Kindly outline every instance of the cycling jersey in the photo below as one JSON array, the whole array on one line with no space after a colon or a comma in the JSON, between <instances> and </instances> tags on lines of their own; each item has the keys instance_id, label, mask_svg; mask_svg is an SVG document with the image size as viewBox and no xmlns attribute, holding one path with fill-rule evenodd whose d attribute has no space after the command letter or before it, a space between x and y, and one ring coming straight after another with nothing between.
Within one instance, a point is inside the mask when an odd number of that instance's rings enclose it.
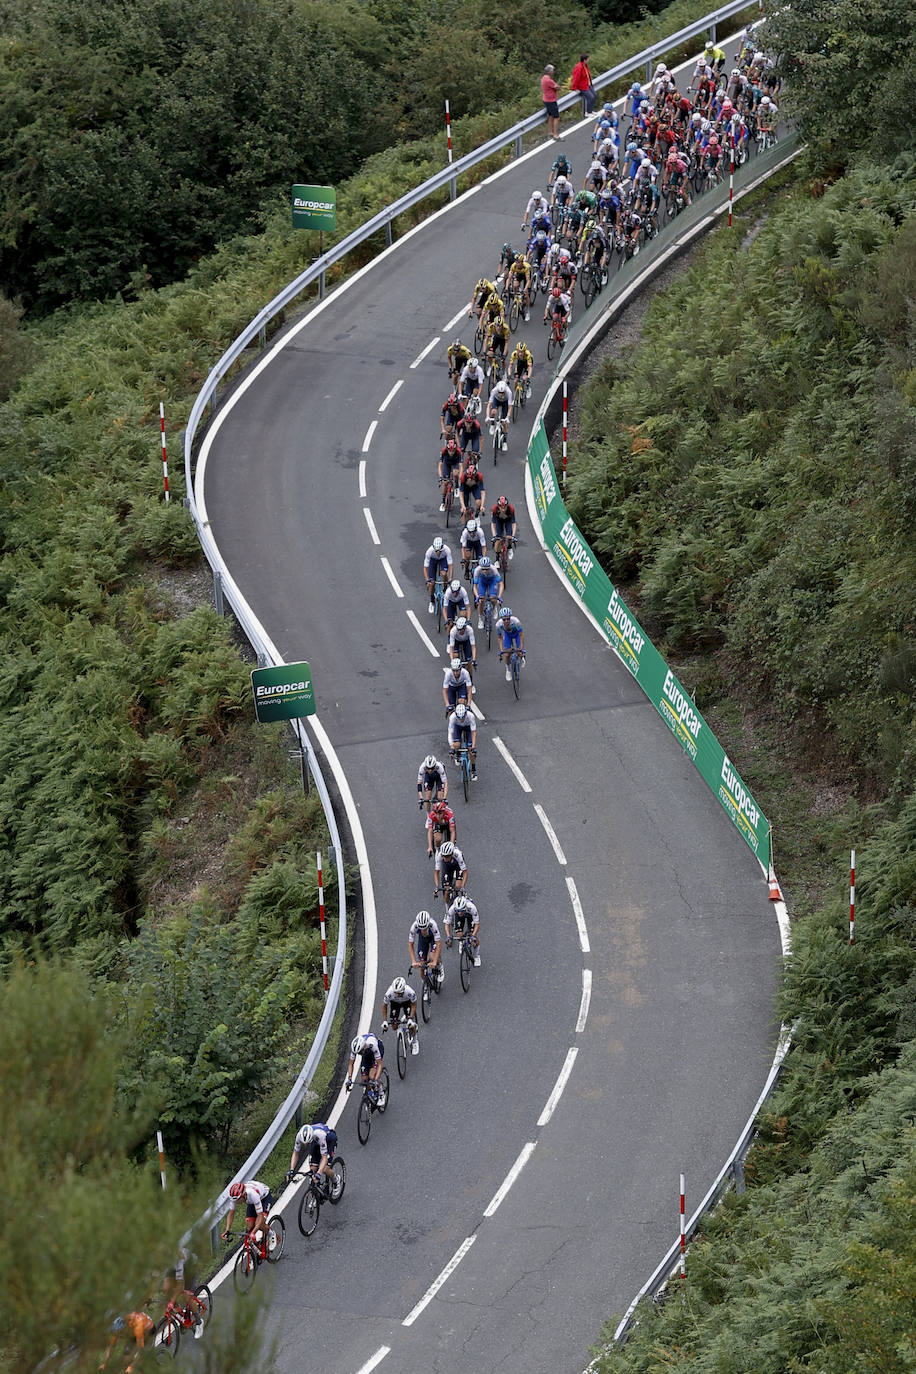
<instances>
[{"instance_id":1,"label":"cycling jersey","mask_svg":"<svg viewBox=\"0 0 916 1374\"><path fill-rule=\"evenodd\" d=\"M483 552L486 546L485 533L479 525L477 531L471 535L466 526L460 537L460 541L462 549L470 549L472 553L479 557Z\"/></svg>"},{"instance_id":2,"label":"cycling jersey","mask_svg":"<svg viewBox=\"0 0 916 1374\"><path fill-rule=\"evenodd\" d=\"M557 202L564 205L570 196L574 193L574 189L571 183L566 176L558 176L554 186L554 197Z\"/></svg>"},{"instance_id":3,"label":"cycling jersey","mask_svg":"<svg viewBox=\"0 0 916 1374\"><path fill-rule=\"evenodd\" d=\"M443 446L440 456L440 460L449 475L460 462L462 455L460 448L457 443L454 449L449 449L448 445Z\"/></svg>"},{"instance_id":4,"label":"cycling jersey","mask_svg":"<svg viewBox=\"0 0 916 1374\"><path fill-rule=\"evenodd\" d=\"M466 865L462 851L458 846L454 846L452 857L447 858L441 855L441 850L437 852L434 865L436 873L466 873ZM435 939L440 939L438 928L433 920L430 925L435 929ZM411 936L414 932L414 927L411 927ZM475 719L469 714L470 720Z\"/></svg>"},{"instance_id":5,"label":"cycling jersey","mask_svg":"<svg viewBox=\"0 0 916 1374\"><path fill-rule=\"evenodd\" d=\"M313 1134L311 1141L305 1141L304 1136L309 1127L303 1126L297 1133L292 1150L301 1156L304 1151L309 1151L313 1163L318 1164L323 1156L332 1156L336 1148L337 1142L337 1133L323 1122L316 1122L310 1127Z\"/></svg>"},{"instance_id":6,"label":"cycling jersey","mask_svg":"<svg viewBox=\"0 0 916 1374\"><path fill-rule=\"evenodd\" d=\"M542 194L539 193L536 199L534 193L528 203L525 211L524 218L527 222L533 214L540 213L546 202Z\"/></svg>"},{"instance_id":7,"label":"cycling jersey","mask_svg":"<svg viewBox=\"0 0 916 1374\"><path fill-rule=\"evenodd\" d=\"M269 1185L256 1181L244 1183L247 1215L254 1216L260 1212L268 1209L270 1193Z\"/></svg>"},{"instance_id":8,"label":"cycling jersey","mask_svg":"<svg viewBox=\"0 0 916 1374\"><path fill-rule=\"evenodd\" d=\"M530 280L531 270L529 262L522 256L517 256L511 270L510 276L522 285L527 284Z\"/></svg>"},{"instance_id":9,"label":"cycling jersey","mask_svg":"<svg viewBox=\"0 0 916 1374\"><path fill-rule=\"evenodd\" d=\"M394 981L387 990L383 999L389 1009L389 1019L393 1019L393 1008L401 1008L408 1010L416 1004L417 996L416 991L409 983L405 983L405 989L400 995L395 996Z\"/></svg>"},{"instance_id":10,"label":"cycling jersey","mask_svg":"<svg viewBox=\"0 0 916 1374\"><path fill-rule=\"evenodd\" d=\"M466 469L460 480L460 485L463 495L475 498L483 489L483 479L479 469L475 469L473 473Z\"/></svg>"},{"instance_id":11,"label":"cycling jersey","mask_svg":"<svg viewBox=\"0 0 916 1374\"><path fill-rule=\"evenodd\" d=\"M514 368L517 374L521 375L531 370L533 360L530 351L526 348L522 349L516 348L513 352L510 358L510 368Z\"/></svg>"},{"instance_id":12,"label":"cycling jersey","mask_svg":"<svg viewBox=\"0 0 916 1374\"><path fill-rule=\"evenodd\" d=\"M470 362L463 367L459 380L460 384L467 394L483 385L484 379L484 374L482 368L478 365L476 369L471 369Z\"/></svg>"},{"instance_id":13,"label":"cycling jersey","mask_svg":"<svg viewBox=\"0 0 916 1374\"><path fill-rule=\"evenodd\" d=\"M467 591L462 585L457 592L453 592L450 586L446 591L443 598L443 603L446 619L450 622L459 614L465 613L469 606L469 599Z\"/></svg>"},{"instance_id":14,"label":"cycling jersey","mask_svg":"<svg viewBox=\"0 0 916 1374\"><path fill-rule=\"evenodd\" d=\"M450 905L447 911L447 917L450 924L454 925L456 932L461 930L466 921L470 930L479 922L479 914L475 903L469 898L464 899L465 905L463 910L456 910L457 898Z\"/></svg>"},{"instance_id":15,"label":"cycling jersey","mask_svg":"<svg viewBox=\"0 0 916 1374\"><path fill-rule=\"evenodd\" d=\"M445 767L438 761L436 767L428 771L423 763L419 766L417 777L418 790L427 788L431 790L436 783L441 790L445 787L447 781Z\"/></svg>"},{"instance_id":16,"label":"cycling jersey","mask_svg":"<svg viewBox=\"0 0 916 1374\"><path fill-rule=\"evenodd\" d=\"M441 941L441 936L439 928L435 919L431 918L425 932L420 931L415 920L410 927L409 936L409 944L415 944L418 938L423 938L424 933L429 937L429 941L434 945ZM436 862L438 872L439 861L438 856Z\"/></svg>"},{"instance_id":17,"label":"cycling jersey","mask_svg":"<svg viewBox=\"0 0 916 1374\"><path fill-rule=\"evenodd\" d=\"M459 424L457 432L459 444L462 453L470 445L475 453L479 452L481 429L480 423L476 417L471 418L465 417Z\"/></svg>"},{"instance_id":18,"label":"cycling jersey","mask_svg":"<svg viewBox=\"0 0 916 1374\"><path fill-rule=\"evenodd\" d=\"M450 657L461 656L467 659L470 655L470 651L474 648L476 643L472 627L468 623L461 632L454 625L450 631L448 643Z\"/></svg>"},{"instance_id":19,"label":"cycling jersey","mask_svg":"<svg viewBox=\"0 0 916 1374\"><path fill-rule=\"evenodd\" d=\"M384 1052L384 1045L374 1033L368 1033L365 1038L366 1043L359 1056L361 1071L365 1073L383 1060Z\"/></svg>"},{"instance_id":20,"label":"cycling jersey","mask_svg":"<svg viewBox=\"0 0 916 1374\"><path fill-rule=\"evenodd\" d=\"M521 623L517 617L513 616L507 621L500 618L499 625L500 650L504 651L520 647L521 637L523 629Z\"/></svg>"},{"instance_id":21,"label":"cycling jersey","mask_svg":"<svg viewBox=\"0 0 916 1374\"><path fill-rule=\"evenodd\" d=\"M503 380L495 385L491 391L489 399L489 406L501 406L504 416L511 400L511 388Z\"/></svg>"},{"instance_id":22,"label":"cycling jersey","mask_svg":"<svg viewBox=\"0 0 916 1374\"><path fill-rule=\"evenodd\" d=\"M447 694L450 707L454 707L459 700L469 701L471 694L471 680L467 670L462 667L456 675L450 666L444 672L443 688ZM427 825L431 829L432 822L428 818Z\"/></svg>"},{"instance_id":23,"label":"cycling jersey","mask_svg":"<svg viewBox=\"0 0 916 1374\"><path fill-rule=\"evenodd\" d=\"M427 549L424 559L424 570L430 580L434 579L437 573L444 573L452 562L452 554L450 548L443 544L442 549L437 553L431 544Z\"/></svg>"},{"instance_id":24,"label":"cycling jersey","mask_svg":"<svg viewBox=\"0 0 916 1374\"><path fill-rule=\"evenodd\" d=\"M501 509L498 502L493 505L491 513L491 518L494 523L501 522L504 524L514 525L516 521L516 515L514 506L509 502L504 509Z\"/></svg>"},{"instance_id":25,"label":"cycling jersey","mask_svg":"<svg viewBox=\"0 0 916 1374\"><path fill-rule=\"evenodd\" d=\"M453 810L444 803L440 801L427 817L426 824L426 830L436 829L447 833L453 825L455 819ZM470 678L465 669L460 669L460 676L466 678L468 688L470 688ZM447 673L451 672L450 668Z\"/></svg>"},{"instance_id":26,"label":"cycling jersey","mask_svg":"<svg viewBox=\"0 0 916 1374\"><path fill-rule=\"evenodd\" d=\"M474 573L473 584L476 595L480 598L494 597L498 595L501 578L498 570L493 568L482 568L478 567Z\"/></svg>"}]
</instances>

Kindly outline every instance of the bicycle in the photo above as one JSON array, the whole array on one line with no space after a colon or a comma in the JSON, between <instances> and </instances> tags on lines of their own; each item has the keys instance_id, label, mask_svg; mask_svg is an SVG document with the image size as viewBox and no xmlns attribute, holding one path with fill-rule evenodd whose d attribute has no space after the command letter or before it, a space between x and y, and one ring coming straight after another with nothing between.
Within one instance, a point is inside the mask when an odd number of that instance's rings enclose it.
<instances>
[{"instance_id":1,"label":"bicycle","mask_svg":"<svg viewBox=\"0 0 916 1374\"><path fill-rule=\"evenodd\" d=\"M494 553L497 559L497 563L503 583L504 591L507 584L510 561L510 554L515 542L512 536L497 536L494 540Z\"/></svg>"},{"instance_id":2,"label":"bicycle","mask_svg":"<svg viewBox=\"0 0 916 1374\"><path fill-rule=\"evenodd\" d=\"M462 926L461 934L456 936L459 940L459 972L462 989L466 994L469 990L471 975L476 955L476 950L474 945L469 922L465 922Z\"/></svg>"},{"instance_id":3,"label":"bicycle","mask_svg":"<svg viewBox=\"0 0 916 1374\"><path fill-rule=\"evenodd\" d=\"M387 1069L383 1067L377 1083L367 1078L364 1083L357 1118L357 1132L360 1143L366 1145L371 1130L372 1118L376 1111L382 1114L386 1111L390 1084Z\"/></svg>"},{"instance_id":4,"label":"bicycle","mask_svg":"<svg viewBox=\"0 0 916 1374\"><path fill-rule=\"evenodd\" d=\"M490 421L494 468L498 463L499 452L507 450L508 444L507 434L508 430L508 417Z\"/></svg>"},{"instance_id":5,"label":"bicycle","mask_svg":"<svg viewBox=\"0 0 916 1374\"><path fill-rule=\"evenodd\" d=\"M548 360L552 360L557 350L562 350L566 341L568 329L568 317L555 314L551 317L547 346L547 354Z\"/></svg>"},{"instance_id":6,"label":"bicycle","mask_svg":"<svg viewBox=\"0 0 916 1374\"><path fill-rule=\"evenodd\" d=\"M330 1162L332 1173L332 1178L326 1191L317 1184L317 1173L313 1170L308 1170L309 1182L301 1197L298 1213L298 1224L302 1236L309 1237L315 1230L319 1220L321 1205L326 1202L335 1205L341 1200L346 1184L346 1167L343 1158L335 1154ZM300 1182L305 1175L301 1171L294 1176L293 1182Z\"/></svg>"},{"instance_id":7,"label":"bicycle","mask_svg":"<svg viewBox=\"0 0 916 1374\"><path fill-rule=\"evenodd\" d=\"M449 477L444 479L440 479L440 486L442 489L442 503L444 507L446 528L448 529L454 502L454 485L451 478Z\"/></svg>"},{"instance_id":8,"label":"bicycle","mask_svg":"<svg viewBox=\"0 0 916 1374\"><path fill-rule=\"evenodd\" d=\"M433 599L437 621L437 633L441 633L443 618L443 605L444 589L441 574L437 574L434 586Z\"/></svg>"},{"instance_id":9,"label":"bicycle","mask_svg":"<svg viewBox=\"0 0 916 1374\"><path fill-rule=\"evenodd\" d=\"M458 760L461 773L465 803L469 802L470 796L471 764L469 750L467 744L462 743L459 749ZM443 895L445 895L445 888L443 885Z\"/></svg>"},{"instance_id":10,"label":"bicycle","mask_svg":"<svg viewBox=\"0 0 916 1374\"><path fill-rule=\"evenodd\" d=\"M515 381L511 414L513 422L517 420L520 409L524 408L526 404L528 387L527 380L523 380L517 373Z\"/></svg>"},{"instance_id":11,"label":"bicycle","mask_svg":"<svg viewBox=\"0 0 916 1374\"><path fill-rule=\"evenodd\" d=\"M242 1238L242 1243L235 1260L233 1271L233 1278L236 1290L240 1295L249 1292L255 1280L258 1269L263 1262L274 1263L279 1261L285 1245L285 1224L281 1216L268 1218L266 1235L258 1239L253 1231L244 1231ZM230 1236L230 1242L234 1237Z\"/></svg>"},{"instance_id":12,"label":"bicycle","mask_svg":"<svg viewBox=\"0 0 916 1374\"><path fill-rule=\"evenodd\" d=\"M389 1023L390 1028L396 1032L396 1059L399 1076L402 1080L406 1078L411 1049L409 1031L407 1021L399 1017L397 1021Z\"/></svg>"},{"instance_id":13,"label":"bicycle","mask_svg":"<svg viewBox=\"0 0 916 1374\"><path fill-rule=\"evenodd\" d=\"M483 599L481 609L481 613L483 621L483 631L486 635L487 639L487 649L490 650L494 618L493 598L488 596Z\"/></svg>"},{"instance_id":14,"label":"bicycle","mask_svg":"<svg viewBox=\"0 0 916 1374\"><path fill-rule=\"evenodd\" d=\"M517 648L513 648L509 653L507 664L511 677L512 686L516 699L520 699L520 677L521 669L525 663L525 656L523 652ZM499 657L502 659L502 652Z\"/></svg>"},{"instance_id":15,"label":"bicycle","mask_svg":"<svg viewBox=\"0 0 916 1374\"><path fill-rule=\"evenodd\" d=\"M179 1300L171 1299L167 1303L164 1315L156 1329L154 1343L157 1350L164 1352L173 1358L177 1355L182 1331L191 1330L193 1339L197 1340L201 1338L209 1322L212 1311L212 1293L206 1285L200 1285L191 1292L186 1289Z\"/></svg>"}]
</instances>

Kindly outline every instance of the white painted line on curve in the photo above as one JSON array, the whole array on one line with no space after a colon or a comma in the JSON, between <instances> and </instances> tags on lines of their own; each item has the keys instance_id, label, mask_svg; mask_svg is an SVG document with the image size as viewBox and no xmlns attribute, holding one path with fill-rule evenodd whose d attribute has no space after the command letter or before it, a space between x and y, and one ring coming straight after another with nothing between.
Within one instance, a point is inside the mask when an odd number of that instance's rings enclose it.
<instances>
[{"instance_id":1,"label":"white painted line on curve","mask_svg":"<svg viewBox=\"0 0 916 1374\"><path fill-rule=\"evenodd\" d=\"M384 570L398 598L403 598L404 594L398 583L392 570L388 559L384 556L380 556L380 560Z\"/></svg>"},{"instance_id":2,"label":"white painted line on curve","mask_svg":"<svg viewBox=\"0 0 916 1374\"><path fill-rule=\"evenodd\" d=\"M575 882L570 876L566 880L578 929L581 949L584 954L590 952L590 945L581 901L578 894Z\"/></svg>"},{"instance_id":3,"label":"white painted line on curve","mask_svg":"<svg viewBox=\"0 0 916 1374\"><path fill-rule=\"evenodd\" d=\"M546 144L540 143L518 159L514 158L508 163L477 184L478 188L489 185L509 172L515 169L531 158L545 151Z\"/></svg>"},{"instance_id":4,"label":"white painted line on curve","mask_svg":"<svg viewBox=\"0 0 916 1374\"><path fill-rule=\"evenodd\" d=\"M471 705L471 709L476 718L481 722L485 722L486 718L484 714L480 709L475 702L472 701Z\"/></svg>"},{"instance_id":5,"label":"white painted line on curve","mask_svg":"<svg viewBox=\"0 0 916 1374\"><path fill-rule=\"evenodd\" d=\"M411 609L407 609L406 614L419 635L432 655L439 658L439 651L426 633L414 611Z\"/></svg>"},{"instance_id":6,"label":"white painted line on curve","mask_svg":"<svg viewBox=\"0 0 916 1374\"><path fill-rule=\"evenodd\" d=\"M440 336L436 336L431 341L420 353L414 361L410 365L410 369L415 369L440 341Z\"/></svg>"},{"instance_id":7,"label":"white painted line on curve","mask_svg":"<svg viewBox=\"0 0 916 1374\"><path fill-rule=\"evenodd\" d=\"M530 793L532 789L526 778L518 766L501 739L494 735L493 740L494 745L512 771L524 792Z\"/></svg>"},{"instance_id":8,"label":"white painted line on curve","mask_svg":"<svg viewBox=\"0 0 916 1374\"><path fill-rule=\"evenodd\" d=\"M383 413L387 408L389 404L403 384L403 379L399 379L393 386L384 400L379 407L379 413Z\"/></svg>"},{"instance_id":9,"label":"white painted line on curve","mask_svg":"<svg viewBox=\"0 0 916 1374\"><path fill-rule=\"evenodd\" d=\"M592 983L592 973L590 969L582 969L583 986L578 1017L575 1029L577 1034L584 1031L587 1019L590 1002Z\"/></svg>"},{"instance_id":10,"label":"white painted line on curve","mask_svg":"<svg viewBox=\"0 0 916 1374\"><path fill-rule=\"evenodd\" d=\"M369 507L363 507L364 513L371 537L375 545L380 545L380 538L378 534Z\"/></svg>"},{"instance_id":11,"label":"white painted line on curve","mask_svg":"<svg viewBox=\"0 0 916 1374\"><path fill-rule=\"evenodd\" d=\"M359 495L361 499L365 499L367 494L366 487L366 460L362 458L359 462L358 474L359 486Z\"/></svg>"},{"instance_id":12,"label":"white painted line on curve","mask_svg":"<svg viewBox=\"0 0 916 1374\"><path fill-rule=\"evenodd\" d=\"M565 866L567 862L565 855L560 845L555 832L542 806L538 803L534 803L534 808L540 820L550 842L559 863Z\"/></svg>"},{"instance_id":13,"label":"white painted line on curve","mask_svg":"<svg viewBox=\"0 0 916 1374\"><path fill-rule=\"evenodd\" d=\"M476 1235L472 1235L464 1240L448 1263L421 1299L404 1320L402 1326L411 1326L417 1318L448 1279L468 1252L476 1240Z\"/></svg>"},{"instance_id":14,"label":"white painted line on curve","mask_svg":"<svg viewBox=\"0 0 916 1374\"><path fill-rule=\"evenodd\" d=\"M374 432L378 424L378 420L373 420L370 424L363 442L362 448L362 452L368 452Z\"/></svg>"},{"instance_id":15,"label":"white painted line on curve","mask_svg":"<svg viewBox=\"0 0 916 1374\"><path fill-rule=\"evenodd\" d=\"M392 1349L387 1346L382 1346L373 1356L360 1367L356 1374L371 1374Z\"/></svg>"},{"instance_id":16,"label":"white painted line on curve","mask_svg":"<svg viewBox=\"0 0 916 1374\"><path fill-rule=\"evenodd\" d=\"M578 1048L571 1048L568 1053L553 1090L536 1124L540 1127L545 1126L549 1121L555 1109L564 1090L578 1053Z\"/></svg>"},{"instance_id":17,"label":"white painted line on curve","mask_svg":"<svg viewBox=\"0 0 916 1374\"><path fill-rule=\"evenodd\" d=\"M523 1148L514 1164L483 1214L485 1218L491 1217L496 1211L502 1202L536 1147L536 1142L528 1142Z\"/></svg>"},{"instance_id":18,"label":"white painted line on curve","mask_svg":"<svg viewBox=\"0 0 916 1374\"><path fill-rule=\"evenodd\" d=\"M466 307L462 307L452 319L445 325L445 332L450 332L459 321L467 317Z\"/></svg>"}]
</instances>

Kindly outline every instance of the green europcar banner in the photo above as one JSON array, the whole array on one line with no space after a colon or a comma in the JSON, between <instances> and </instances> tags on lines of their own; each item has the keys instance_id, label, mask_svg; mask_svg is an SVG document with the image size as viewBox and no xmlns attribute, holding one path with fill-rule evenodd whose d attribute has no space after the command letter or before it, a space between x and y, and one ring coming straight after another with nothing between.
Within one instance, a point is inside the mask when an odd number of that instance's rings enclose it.
<instances>
[{"instance_id":1,"label":"green europcar banner","mask_svg":"<svg viewBox=\"0 0 916 1374\"><path fill-rule=\"evenodd\" d=\"M264 723L297 718L315 714L316 708L314 691L309 662L302 662L252 670L251 681L257 722Z\"/></svg>"},{"instance_id":2,"label":"green europcar banner","mask_svg":"<svg viewBox=\"0 0 916 1374\"><path fill-rule=\"evenodd\" d=\"M295 184L292 187L292 227L333 231L336 227L336 190L332 187Z\"/></svg>"},{"instance_id":3,"label":"green europcar banner","mask_svg":"<svg viewBox=\"0 0 916 1374\"><path fill-rule=\"evenodd\" d=\"M596 620L616 655L632 674L694 764L766 871L770 870L770 826L723 749L683 687L652 644L599 564L559 496L556 474L543 425L539 419L527 455L544 542L576 592Z\"/></svg>"}]
</instances>

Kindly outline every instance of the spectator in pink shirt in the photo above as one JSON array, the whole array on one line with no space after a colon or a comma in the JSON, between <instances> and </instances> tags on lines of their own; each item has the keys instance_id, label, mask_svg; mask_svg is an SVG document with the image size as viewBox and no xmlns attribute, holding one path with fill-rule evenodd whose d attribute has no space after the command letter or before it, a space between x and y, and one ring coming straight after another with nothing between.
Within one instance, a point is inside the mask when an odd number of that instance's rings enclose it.
<instances>
[{"instance_id":1,"label":"spectator in pink shirt","mask_svg":"<svg viewBox=\"0 0 916 1374\"><path fill-rule=\"evenodd\" d=\"M559 138L559 113L557 101L558 89L554 76L554 68L553 64L548 64L541 79L543 101L547 115L548 137L553 138Z\"/></svg>"}]
</instances>

